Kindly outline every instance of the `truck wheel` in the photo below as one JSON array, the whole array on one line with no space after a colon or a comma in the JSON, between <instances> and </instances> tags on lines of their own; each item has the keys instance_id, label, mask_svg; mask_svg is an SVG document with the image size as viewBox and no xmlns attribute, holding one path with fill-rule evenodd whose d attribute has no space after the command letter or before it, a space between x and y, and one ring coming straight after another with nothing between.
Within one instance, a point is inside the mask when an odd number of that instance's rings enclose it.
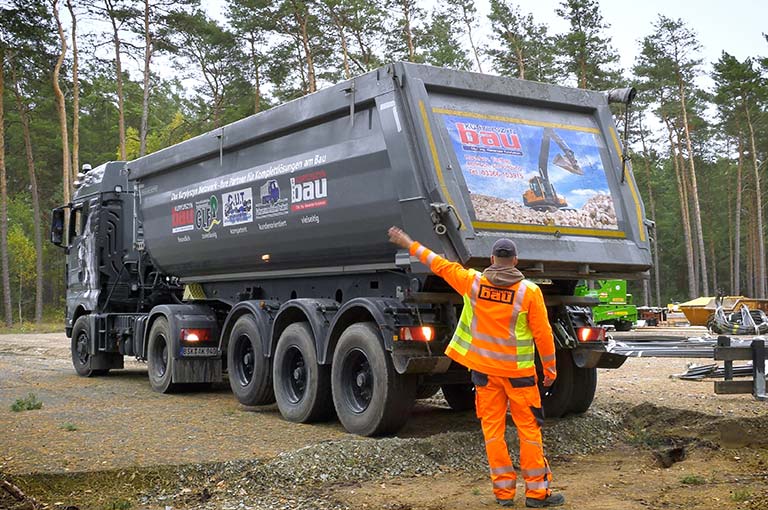
<instances>
[{"instance_id":1,"label":"truck wheel","mask_svg":"<svg viewBox=\"0 0 768 510\"><path fill-rule=\"evenodd\" d=\"M244 315L237 320L230 334L227 352L227 361L228 373L231 389L240 403L247 406L263 405L275 402L274 392L272 386L272 370L269 359L264 356L261 335L253 317L249 315Z\"/></svg>"},{"instance_id":2,"label":"truck wheel","mask_svg":"<svg viewBox=\"0 0 768 510\"><path fill-rule=\"evenodd\" d=\"M307 322L290 324L283 332L278 340L273 363L273 383L276 400L282 416L291 422L307 423L329 418L333 411L330 377L330 365L318 365L313 334Z\"/></svg>"},{"instance_id":3,"label":"truck wheel","mask_svg":"<svg viewBox=\"0 0 768 510\"><path fill-rule=\"evenodd\" d=\"M93 370L89 368L90 360L91 357L88 352L88 346L90 343L90 336L87 316L81 316L76 321L72 331L71 340L71 354L73 366L78 375L84 377L89 377L103 375L107 373L108 369Z\"/></svg>"},{"instance_id":4,"label":"truck wheel","mask_svg":"<svg viewBox=\"0 0 768 510\"><path fill-rule=\"evenodd\" d=\"M415 395L418 385L416 377L399 375L395 371L390 355L384 350L377 328L373 322L352 324L341 335L334 353L332 368L332 390L334 405L340 421L347 431L360 435L369 436L381 435L395 432L400 429L405 422L415 401Z\"/></svg>"},{"instance_id":5,"label":"truck wheel","mask_svg":"<svg viewBox=\"0 0 768 510\"><path fill-rule=\"evenodd\" d=\"M630 331L632 327L632 322L626 321L616 321L615 326L616 330L619 331L623 332Z\"/></svg>"},{"instance_id":6,"label":"truck wheel","mask_svg":"<svg viewBox=\"0 0 768 510\"><path fill-rule=\"evenodd\" d=\"M571 405L569 411L573 413L580 414L586 412L590 407L595 395L597 380L597 368L582 368L574 366L573 371L573 393L571 399Z\"/></svg>"},{"instance_id":7,"label":"truck wheel","mask_svg":"<svg viewBox=\"0 0 768 510\"><path fill-rule=\"evenodd\" d=\"M566 350L557 351L556 363L557 377L553 385L548 388L543 387L543 377L537 358L537 369L539 372L539 386L544 414L548 418L558 418L563 416L571 409L571 401L573 394L573 373L574 365L572 356L570 352Z\"/></svg>"},{"instance_id":8,"label":"truck wheel","mask_svg":"<svg viewBox=\"0 0 768 510\"><path fill-rule=\"evenodd\" d=\"M153 390L160 393L172 393L178 389L178 385L172 382L173 362L173 355L171 343L171 336L168 322L165 317L159 317L154 322L150 331L148 344L147 357L149 380Z\"/></svg>"},{"instance_id":9,"label":"truck wheel","mask_svg":"<svg viewBox=\"0 0 768 510\"><path fill-rule=\"evenodd\" d=\"M466 411L475 409L475 389L473 384L459 384L457 385L443 385L442 388L443 394L451 409L458 412Z\"/></svg>"}]
</instances>

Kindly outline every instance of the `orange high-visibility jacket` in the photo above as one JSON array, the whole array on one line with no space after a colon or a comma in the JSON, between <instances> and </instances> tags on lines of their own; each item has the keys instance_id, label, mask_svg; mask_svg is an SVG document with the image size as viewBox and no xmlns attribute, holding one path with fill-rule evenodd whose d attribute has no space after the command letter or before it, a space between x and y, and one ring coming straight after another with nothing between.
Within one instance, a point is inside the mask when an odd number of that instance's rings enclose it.
<instances>
[{"instance_id":1,"label":"orange high-visibility jacket","mask_svg":"<svg viewBox=\"0 0 768 510\"><path fill-rule=\"evenodd\" d=\"M545 374L554 379L556 375L555 348L553 336L541 290L535 283L525 280L507 287L496 287L481 273L472 269L466 269L459 264L446 260L417 242L413 242L409 252L430 268L432 272L441 277L464 298L464 307L456 331L445 353L452 359L468 368L485 374L512 378L533 377L535 373L534 355L536 350L539 354Z\"/></svg>"}]
</instances>

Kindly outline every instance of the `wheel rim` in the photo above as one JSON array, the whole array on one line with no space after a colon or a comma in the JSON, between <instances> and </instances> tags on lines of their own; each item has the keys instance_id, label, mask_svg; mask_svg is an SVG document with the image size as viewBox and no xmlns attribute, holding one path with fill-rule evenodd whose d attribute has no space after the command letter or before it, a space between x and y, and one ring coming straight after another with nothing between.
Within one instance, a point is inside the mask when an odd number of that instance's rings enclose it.
<instances>
[{"instance_id":1,"label":"wheel rim","mask_svg":"<svg viewBox=\"0 0 768 510\"><path fill-rule=\"evenodd\" d=\"M237 380L240 385L244 387L248 385L252 381L255 369L255 353L250 338L245 335L240 335L235 342L234 365L233 369Z\"/></svg>"},{"instance_id":2,"label":"wheel rim","mask_svg":"<svg viewBox=\"0 0 768 510\"><path fill-rule=\"evenodd\" d=\"M78 363L84 366L88 364L89 356L87 349L88 345L88 337L85 332L81 332L78 336L76 342L75 356Z\"/></svg>"},{"instance_id":3,"label":"wheel rim","mask_svg":"<svg viewBox=\"0 0 768 510\"><path fill-rule=\"evenodd\" d=\"M305 360L301 352L297 346L290 346L287 350L283 359L282 366L283 372L287 377L284 378L283 385L288 401L293 404L297 404L303 399L306 392L309 373Z\"/></svg>"},{"instance_id":4,"label":"wheel rim","mask_svg":"<svg viewBox=\"0 0 768 510\"><path fill-rule=\"evenodd\" d=\"M153 347L152 357L155 361L153 364L153 372L157 378L161 378L165 376L167 370L168 358L167 340L163 334L158 334L154 343L154 349Z\"/></svg>"},{"instance_id":5,"label":"wheel rim","mask_svg":"<svg viewBox=\"0 0 768 510\"><path fill-rule=\"evenodd\" d=\"M368 358L362 350L358 349L352 349L345 357L342 362L341 383L343 394L348 407L355 413L362 413L367 409L372 400L374 384L374 378Z\"/></svg>"}]
</instances>

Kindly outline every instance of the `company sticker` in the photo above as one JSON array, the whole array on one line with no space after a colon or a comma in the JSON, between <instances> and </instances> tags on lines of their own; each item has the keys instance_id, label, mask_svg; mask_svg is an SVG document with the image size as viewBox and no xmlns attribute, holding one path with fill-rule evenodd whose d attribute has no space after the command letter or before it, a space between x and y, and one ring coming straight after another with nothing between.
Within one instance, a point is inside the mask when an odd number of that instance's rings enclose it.
<instances>
[{"instance_id":1,"label":"company sticker","mask_svg":"<svg viewBox=\"0 0 768 510\"><path fill-rule=\"evenodd\" d=\"M253 206L252 191L250 187L243 189L222 194L222 200L224 209L223 226L232 226L252 222L253 220Z\"/></svg>"},{"instance_id":2,"label":"company sticker","mask_svg":"<svg viewBox=\"0 0 768 510\"><path fill-rule=\"evenodd\" d=\"M259 203L254 205L254 217L261 219L266 218L280 216L288 214L289 210L289 202L288 198L282 196L280 185L276 179L269 179L259 187Z\"/></svg>"},{"instance_id":3,"label":"company sticker","mask_svg":"<svg viewBox=\"0 0 768 510\"><path fill-rule=\"evenodd\" d=\"M195 228L203 232L201 238L206 239L217 238L217 233L213 230L215 226L220 224L219 213L219 205L217 196L213 195L207 199L195 202Z\"/></svg>"},{"instance_id":4,"label":"company sticker","mask_svg":"<svg viewBox=\"0 0 768 510\"><path fill-rule=\"evenodd\" d=\"M291 190L291 211L301 211L314 208L325 207L327 203L328 189L326 172L323 170L313 172L295 177L290 178Z\"/></svg>"},{"instance_id":5,"label":"company sticker","mask_svg":"<svg viewBox=\"0 0 768 510\"><path fill-rule=\"evenodd\" d=\"M178 204L172 207L171 216L172 233L174 234L193 230L194 228L194 208L192 203L185 203L181 204Z\"/></svg>"}]
</instances>

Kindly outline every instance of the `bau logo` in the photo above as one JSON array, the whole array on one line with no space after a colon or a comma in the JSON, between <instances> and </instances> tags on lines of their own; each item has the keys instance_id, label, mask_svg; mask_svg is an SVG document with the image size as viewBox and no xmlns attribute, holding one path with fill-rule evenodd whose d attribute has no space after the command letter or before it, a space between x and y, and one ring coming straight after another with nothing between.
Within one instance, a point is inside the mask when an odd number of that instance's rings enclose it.
<instances>
[{"instance_id":1,"label":"bau logo","mask_svg":"<svg viewBox=\"0 0 768 510\"><path fill-rule=\"evenodd\" d=\"M195 227L202 230L206 233L208 233L212 230L214 226L220 224L218 209L218 200L214 194L207 200L200 201L195 203Z\"/></svg>"},{"instance_id":2,"label":"bau logo","mask_svg":"<svg viewBox=\"0 0 768 510\"><path fill-rule=\"evenodd\" d=\"M518 136L513 130L506 128L499 128L477 124L456 123L459 138L464 150L479 152L498 153L516 155L522 155L523 153L521 144Z\"/></svg>"},{"instance_id":3,"label":"bau logo","mask_svg":"<svg viewBox=\"0 0 768 510\"><path fill-rule=\"evenodd\" d=\"M328 193L326 172L321 170L290 179L291 189L291 211L297 211L326 206Z\"/></svg>"},{"instance_id":4,"label":"bau logo","mask_svg":"<svg viewBox=\"0 0 768 510\"><path fill-rule=\"evenodd\" d=\"M479 298L484 300L508 304L510 304L514 297L514 291L481 285L479 294Z\"/></svg>"}]
</instances>

